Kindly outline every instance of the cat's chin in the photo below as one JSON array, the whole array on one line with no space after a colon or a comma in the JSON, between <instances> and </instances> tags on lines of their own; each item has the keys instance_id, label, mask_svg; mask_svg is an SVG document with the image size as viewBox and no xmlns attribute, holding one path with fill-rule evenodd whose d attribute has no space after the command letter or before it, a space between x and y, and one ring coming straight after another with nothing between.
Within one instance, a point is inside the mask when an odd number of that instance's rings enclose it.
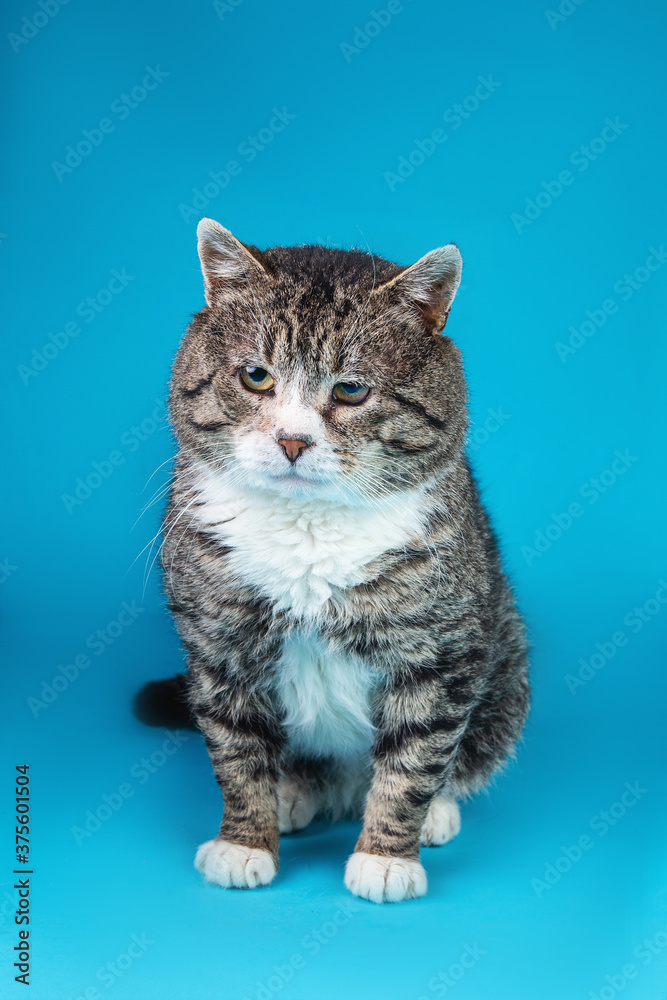
<instances>
[{"instance_id":1,"label":"cat's chin","mask_svg":"<svg viewBox=\"0 0 667 1000\"><path fill-rule=\"evenodd\" d=\"M333 499L336 492L332 487L331 483L315 479L310 479L295 473L281 475L256 475L251 478L250 483L251 487L275 494L288 497L299 497L315 499Z\"/></svg>"},{"instance_id":2,"label":"cat's chin","mask_svg":"<svg viewBox=\"0 0 667 1000\"><path fill-rule=\"evenodd\" d=\"M365 497L360 489L356 489L342 479L311 479L295 472L277 475L261 472L253 472L246 477L246 488L285 498L307 501L321 501L325 503L357 508L362 507L382 507L384 500L371 497ZM391 507L396 505L397 500L395 494L387 495L386 504Z\"/></svg>"}]
</instances>

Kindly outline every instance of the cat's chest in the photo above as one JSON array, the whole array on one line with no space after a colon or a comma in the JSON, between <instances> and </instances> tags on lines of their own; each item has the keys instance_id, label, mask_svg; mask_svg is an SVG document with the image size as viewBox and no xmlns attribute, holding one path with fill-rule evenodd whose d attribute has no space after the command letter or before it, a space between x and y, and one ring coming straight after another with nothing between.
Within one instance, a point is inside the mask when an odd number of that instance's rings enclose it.
<instances>
[{"instance_id":1,"label":"cat's chest","mask_svg":"<svg viewBox=\"0 0 667 1000\"><path fill-rule=\"evenodd\" d=\"M335 592L359 585L369 579L368 565L386 552L402 548L422 528L422 499L417 493L406 494L390 506L375 508L348 506L325 500L311 500L242 491L210 477L202 477L199 487L200 501L195 510L197 518L229 548L229 561L243 582L255 587L272 602L276 610L287 610L299 618L313 618Z\"/></svg>"},{"instance_id":2,"label":"cat's chest","mask_svg":"<svg viewBox=\"0 0 667 1000\"><path fill-rule=\"evenodd\" d=\"M369 750L373 740L374 728L371 720L373 696L379 679L363 659L358 656L328 649L315 631L296 630L284 639L275 677L274 694L291 750L297 755L308 757L363 757Z\"/></svg>"}]
</instances>

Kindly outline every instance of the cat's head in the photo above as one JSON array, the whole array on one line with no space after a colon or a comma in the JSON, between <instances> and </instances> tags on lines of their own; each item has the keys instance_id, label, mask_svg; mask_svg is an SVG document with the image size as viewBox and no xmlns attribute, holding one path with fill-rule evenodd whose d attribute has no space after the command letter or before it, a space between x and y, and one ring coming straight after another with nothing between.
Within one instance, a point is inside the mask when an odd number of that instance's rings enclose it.
<instances>
[{"instance_id":1,"label":"cat's head","mask_svg":"<svg viewBox=\"0 0 667 1000\"><path fill-rule=\"evenodd\" d=\"M180 445L194 458L245 487L285 494L369 502L435 480L462 451L466 429L466 395L460 353L448 337L441 335L461 276L461 256L453 244L432 251L407 268L359 251L343 251L316 246L278 247L263 251L239 242L228 230L206 218L198 226L198 244L208 305L195 317L176 357L171 388L171 412Z\"/></svg>"}]
</instances>

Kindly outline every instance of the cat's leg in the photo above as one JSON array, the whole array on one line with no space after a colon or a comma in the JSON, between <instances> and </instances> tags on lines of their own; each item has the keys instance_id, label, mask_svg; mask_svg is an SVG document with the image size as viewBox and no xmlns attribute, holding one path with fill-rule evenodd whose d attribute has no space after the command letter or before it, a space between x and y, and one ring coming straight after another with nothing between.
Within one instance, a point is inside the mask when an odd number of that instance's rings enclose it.
<instances>
[{"instance_id":1,"label":"cat's leg","mask_svg":"<svg viewBox=\"0 0 667 1000\"><path fill-rule=\"evenodd\" d=\"M373 749L373 780L366 807L363 829L346 869L345 884L354 894L375 902L395 902L424 895L427 888L426 874L419 860L420 839L431 803L438 791L444 787L469 717L459 685L458 703L452 705L447 696L447 686L434 670L425 680L419 675L412 680L403 679L385 692L379 713L377 737Z\"/></svg>"},{"instance_id":2,"label":"cat's leg","mask_svg":"<svg viewBox=\"0 0 667 1000\"><path fill-rule=\"evenodd\" d=\"M269 703L254 691L252 695L237 685L221 682L216 688L215 697L204 687L211 682L202 671L191 674L191 701L196 719L205 739L216 778L223 794L224 806L222 822L217 837L201 845L196 855L195 865L208 881L226 888L253 888L270 883L277 872L279 841L278 818L278 774L282 743L282 735Z\"/></svg>"}]
</instances>

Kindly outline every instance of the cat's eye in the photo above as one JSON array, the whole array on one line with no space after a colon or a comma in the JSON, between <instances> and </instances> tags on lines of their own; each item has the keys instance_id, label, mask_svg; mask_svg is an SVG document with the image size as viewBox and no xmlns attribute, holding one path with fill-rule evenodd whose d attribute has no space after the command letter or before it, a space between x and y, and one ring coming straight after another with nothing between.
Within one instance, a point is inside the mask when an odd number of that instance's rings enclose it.
<instances>
[{"instance_id":1,"label":"cat's eye","mask_svg":"<svg viewBox=\"0 0 667 1000\"><path fill-rule=\"evenodd\" d=\"M240 377L245 387L254 392L263 393L272 389L274 385L274 379L265 369L255 366L246 366L240 369Z\"/></svg>"},{"instance_id":2,"label":"cat's eye","mask_svg":"<svg viewBox=\"0 0 667 1000\"><path fill-rule=\"evenodd\" d=\"M370 390L368 387L358 383L346 382L342 382L335 385L333 389L333 396L335 400L351 405L356 405L361 403L368 397Z\"/></svg>"}]
</instances>

